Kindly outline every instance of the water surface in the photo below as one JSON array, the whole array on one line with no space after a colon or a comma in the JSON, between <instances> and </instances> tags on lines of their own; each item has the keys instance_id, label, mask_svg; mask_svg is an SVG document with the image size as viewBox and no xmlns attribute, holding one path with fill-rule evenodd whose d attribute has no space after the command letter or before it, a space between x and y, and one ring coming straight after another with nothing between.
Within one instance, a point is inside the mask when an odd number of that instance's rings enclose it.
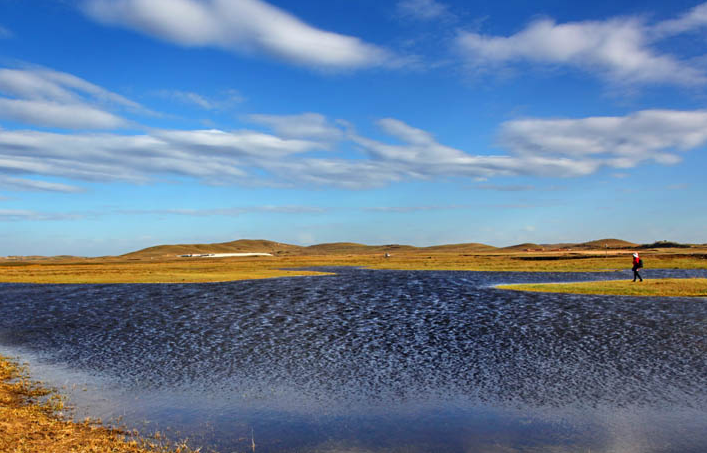
<instances>
[{"instance_id":1,"label":"water surface","mask_svg":"<svg viewBox=\"0 0 707 453\"><path fill-rule=\"evenodd\" d=\"M57 385L66 384L80 413L114 419L147 432L158 430L191 439L193 444L226 451L249 451L254 437L257 452L370 452L579 451L707 452L707 301L697 298L638 298L509 292L492 287L499 283L630 278L630 274L370 271L359 269L336 269L337 275L207 284L71 285L0 284L0 352L17 354L31 362L34 375ZM649 271L646 278L707 276L707 271Z\"/></svg>"}]
</instances>

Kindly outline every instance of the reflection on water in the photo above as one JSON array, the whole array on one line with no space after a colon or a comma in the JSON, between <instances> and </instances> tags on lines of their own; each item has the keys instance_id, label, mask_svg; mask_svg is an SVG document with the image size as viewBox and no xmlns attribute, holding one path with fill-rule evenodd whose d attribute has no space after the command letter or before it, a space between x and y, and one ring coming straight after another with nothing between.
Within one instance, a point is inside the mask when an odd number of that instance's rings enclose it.
<instances>
[{"instance_id":1,"label":"reflection on water","mask_svg":"<svg viewBox=\"0 0 707 453\"><path fill-rule=\"evenodd\" d=\"M0 351L15 352L32 362L34 375L58 384L79 381L71 396L82 411L109 419L124 415L124 421L147 432L159 429L190 437L193 443L230 451L247 451L254 435L258 452L322 451L331 452L616 451L707 452L707 302L703 299L640 298L519 293L492 288L502 282L579 280L617 278L616 274L558 274L384 271L338 269L335 276L185 285L0 285ZM706 271L651 271L653 276L706 276Z\"/></svg>"}]
</instances>

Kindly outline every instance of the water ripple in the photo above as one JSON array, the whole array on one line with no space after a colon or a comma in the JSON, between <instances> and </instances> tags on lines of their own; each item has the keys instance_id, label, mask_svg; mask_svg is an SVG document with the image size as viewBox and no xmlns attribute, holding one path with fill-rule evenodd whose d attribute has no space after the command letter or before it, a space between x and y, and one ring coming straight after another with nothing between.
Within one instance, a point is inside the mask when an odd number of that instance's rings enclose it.
<instances>
[{"instance_id":1,"label":"water ripple","mask_svg":"<svg viewBox=\"0 0 707 453\"><path fill-rule=\"evenodd\" d=\"M107 376L125 389L159 395L183 388L209 402L209 410L226 413L244 405L263 413L286 410L337 416L394 412L396 407L408 414L413 406L432 403L448 409L481 406L546 410L574 408L583 411L597 408L696 411L704 417L707 397L707 304L704 299L611 297L510 292L492 287L501 282L566 281L616 278L616 274L563 274L375 271L337 268L334 276L202 284L113 285L0 285L0 343L26 348L73 369ZM705 271L651 271L652 276L705 276Z\"/></svg>"}]
</instances>

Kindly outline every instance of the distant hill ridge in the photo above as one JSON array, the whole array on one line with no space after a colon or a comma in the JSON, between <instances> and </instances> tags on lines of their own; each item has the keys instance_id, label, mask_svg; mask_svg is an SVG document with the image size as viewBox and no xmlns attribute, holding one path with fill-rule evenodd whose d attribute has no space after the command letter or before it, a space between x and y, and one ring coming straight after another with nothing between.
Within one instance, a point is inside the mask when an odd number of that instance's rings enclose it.
<instances>
[{"instance_id":1,"label":"distant hill ridge","mask_svg":"<svg viewBox=\"0 0 707 453\"><path fill-rule=\"evenodd\" d=\"M439 245L426 247L418 247L407 245L394 244L382 245L370 245L348 242L327 243L308 246L301 246L259 239L242 239L228 242L208 244L187 244L161 245L150 247L123 255L125 257L152 257L189 254L230 253L270 253L274 255L292 254L315 255L392 253L401 252L474 253L482 252L540 250L566 249L585 250L610 248L611 249L631 249L640 247L640 245L619 239L603 239L575 244L568 243L558 244L546 244L524 243L501 248L479 243L470 243Z\"/></svg>"},{"instance_id":2,"label":"distant hill ridge","mask_svg":"<svg viewBox=\"0 0 707 453\"><path fill-rule=\"evenodd\" d=\"M234 241L221 243L203 244L189 244L161 245L150 247L123 255L126 257L143 257L190 254L225 253L278 253L289 252L301 249L303 247L265 240L258 240L242 239Z\"/></svg>"},{"instance_id":3,"label":"distant hill ridge","mask_svg":"<svg viewBox=\"0 0 707 453\"><path fill-rule=\"evenodd\" d=\"M609 238L607 239L602 239L578 244L576 245L580 247L591 248L633 248L638 247L639 244L634 243L618 239Z\"/></svg>"}]
</instances>

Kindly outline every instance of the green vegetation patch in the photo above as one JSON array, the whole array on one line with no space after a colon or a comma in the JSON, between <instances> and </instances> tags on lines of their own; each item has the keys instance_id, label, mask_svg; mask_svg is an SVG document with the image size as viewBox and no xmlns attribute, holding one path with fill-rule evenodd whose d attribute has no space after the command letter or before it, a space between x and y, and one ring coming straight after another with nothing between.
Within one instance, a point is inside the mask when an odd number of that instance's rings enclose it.
<instances>
[{"instance_id":1,"label":"green vegetation patch","mask_svg":"<svg viewBox=\"0 0 707 453\"><path fill-rule=\"evenodd\" d=\"M565 283L521 284L498 285L498 288L511 290L541 292L581 294L616 295L641 296L686 297L707 297L707 278L691 278L689 279L646 279L642 282L634 282L630 279L624 280L599 281L591 282Z\"/></svg>"}]
</instances>

